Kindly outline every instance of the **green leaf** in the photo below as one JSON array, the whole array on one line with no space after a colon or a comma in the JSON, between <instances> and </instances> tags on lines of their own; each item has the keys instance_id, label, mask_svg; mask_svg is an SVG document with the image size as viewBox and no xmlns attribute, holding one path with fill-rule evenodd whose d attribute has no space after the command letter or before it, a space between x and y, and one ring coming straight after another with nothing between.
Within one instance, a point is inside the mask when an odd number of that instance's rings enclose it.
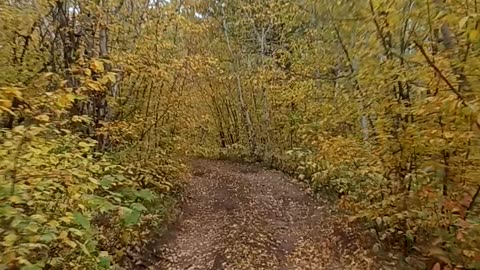
<instances>
[{"instance_id":1,"label":"green leaf","mask_svg":"<svg viewBox=\"0 0 480 270\"><path fill-rule=\"evenodd\" d=\"M114 209L115 209L115 207L108 199L96 196L92 196L92 197L88 199L88 205L98 210L102 213L108 212Z\"/></svg>"},{"instance_id":2,"label":"green leaf","mask_svg":"<svg viewBox=\"0 0 480 270\"><path fill-rule=\"evenodd\" d=\"M142 212L145 212L149 210L143 205L139 203L133 203L131 206L132 209Z\"/></svg>"},{"instance_id":3,"label":"green leaf","mask_svg":"<svg viewBox=\"0 0 480 270\"><path fill-rule=\"evenodd\" d=\"M90 230L90 222L85 216L78 212L75 212L74 215L74 220L85 229L88 230Z\"/></svg>"},{"instance_id":4,"label":"green leaf","mask_svg":"<svg viewBox=\"0 0 480 270\"><path fill-rule=\"evenodd\" d=\"M55 235L52 233L47 233L40 236L40 241L45 242L43 243L48 243L52 242L55 238Z\"/></svg>"},{"instance_id":5,"label":"green leaf","mask_svg":"<svg viewBox=\"0 0 480 270\"><path fill-rule=\"evenodd\" d=\"M136 210L129 209L127 208L128 209L123 219L124 223L127 227L132 226L138 224L139 220L140 220L141 212Z\"/></svg>"},{"instance_id":6,"label":"green leaf","mask_svg":"<svg viewBox=\"0 0 480 270\"><path fill-rule=\"evenodd\" d=\"M85 244L86 247L89 252L91 253L95 251L96 251L98 242L93 240L88 240Z\"/></svg>"},{"instance_id":7,"label":"green leaf","mask_svg":"<svg viewBox=\"0 0 480 270\"><path fill-rule=\"evenodd\" d=\"M412 231L408 230L407 231L405 235L406 238L409 243L413 243L414 241L414 236Z\"/></svg>"},{"instance_id":8,"label":"green leaf","mask_svg":"<svg viewBox=\"0 0 480 270\"><path fill-rule=\"evenodd\" d=\"M136 193L137 196L147 201L151 201L156 198L156 196L154 192L148 189L142 189Z\"/></svg>"},{"instance_id":9,"label":"green leaf","mask_svg":"<svg viewBox=\"0 0 480 270\"><path fill-rule=\"evenodd\" d=\"M109 268L110 266L110 259L107 257L100 257L99 264L98 262L99 267L104 268Z\"/></svg>"},{"instance_id":10,"label":"green leaf","mask_svg":"<svg viewBox=\"0 0 480 270\"><path fill-rule=\"evenodd\" d=\"M115 180L111 175L105 175L105 177L104 175L100 181L100 185L104 188L108 188L107 189L111 187L113 184Z\"/></svg>"},{"instance_id":11,"label":"green leaf","mask_svg":"<svg viewBox=\"0 0 480 270\"><path fill-rule=\"evenodd\" d=\"M137 190L131 187L124 187L119 190L119 191L122 196L122 197L126 197L133 200L139 197L140 197Z\"/></svg>"},{"instance_id":12,"label":"green leaf","mask_svg":"<svg viewBox=\"0 0 480 270\"><path fill-rule=\"evenodd\" d=\"M79 243L79 245L81 249L86 255L90 256L90 253L86 245L81 243Z\"/></svg>"}]
</instances>

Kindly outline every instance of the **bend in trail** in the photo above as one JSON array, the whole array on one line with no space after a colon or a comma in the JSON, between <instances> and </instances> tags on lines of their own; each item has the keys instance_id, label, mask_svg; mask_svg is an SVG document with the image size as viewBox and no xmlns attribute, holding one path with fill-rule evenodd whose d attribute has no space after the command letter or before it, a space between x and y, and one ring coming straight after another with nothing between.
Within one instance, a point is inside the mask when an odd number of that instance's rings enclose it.
<instances>
[{"instance_id":1,"label":"bend in trail","mask_svg":"<svg viewBox=\"0 0 480 270\"><path fill-rule=\"evenodd\" d=\"M182 216L173 236L161 249L161 260L151 269L206 269L211 270L230 269L234 270L258 269L380 269L373 265L366 249L362 247L360 238L328 204L315 201L296 183L291 182L281 173L251 165L220 161L211 161L201 160L193 162L193 176L186 193L187 199Z\"/></svg>"}]
</instances>

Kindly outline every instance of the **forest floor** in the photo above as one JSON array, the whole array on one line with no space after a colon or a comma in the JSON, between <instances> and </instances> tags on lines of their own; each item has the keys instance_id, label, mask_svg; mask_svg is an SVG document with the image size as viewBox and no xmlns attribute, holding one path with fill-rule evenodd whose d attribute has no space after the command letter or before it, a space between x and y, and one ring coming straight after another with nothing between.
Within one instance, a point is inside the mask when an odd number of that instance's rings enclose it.
<instances>
[{"instance_id":1,"label":"forest floor","mask_svg":"<svg viewBox=\"0 0 480 270\"><path fill-rule=\"evenodd\" d=\"M234 270L251 269L281 270L286 269L381 269L370 254L371 245L361 233L360 229L349 226L344 216L339 213L331 203L312 198L305 186L277 171L266 169L256 165L222 161L197 160L192 163L192 176L185 193L185 202L179 219L162 241L159 252L160 260L149 269L187 270L200 269L211 270L230 269Z\"/></svg>"}]
</instances>

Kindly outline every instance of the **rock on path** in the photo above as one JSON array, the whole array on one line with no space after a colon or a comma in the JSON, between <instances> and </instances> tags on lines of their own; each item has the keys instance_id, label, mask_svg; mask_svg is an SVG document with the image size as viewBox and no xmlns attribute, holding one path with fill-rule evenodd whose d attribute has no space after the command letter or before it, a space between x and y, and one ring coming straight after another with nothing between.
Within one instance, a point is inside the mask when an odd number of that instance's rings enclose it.
<instances>
[{"instance_id":1,"label":"rock on path","mask_svg":"<svg viewBox=\"0 0 480 270\"><path fill-rule=\"evenodd\" d=\"M349 269L379 269L373 262L357 233L347 225L344 218L334 212L334 208L326 202L315 201L302 189L302 185L292 181L281 173L252 165L221 161L200 160L193 162L192 178L186 192L186 201L181 217L172 235L161 248L160 260L152 269L186 270L191 269L213 270L228 269L234 270L253 269L257 270L316 269L340 270Z\"/></svg>"}]
</instances>

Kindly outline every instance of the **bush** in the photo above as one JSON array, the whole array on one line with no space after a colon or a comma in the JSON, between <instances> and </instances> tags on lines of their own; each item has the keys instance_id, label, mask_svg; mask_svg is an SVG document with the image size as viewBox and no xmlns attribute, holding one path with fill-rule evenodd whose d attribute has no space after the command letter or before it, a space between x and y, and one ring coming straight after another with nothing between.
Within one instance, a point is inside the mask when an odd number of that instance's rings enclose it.
<instances>
[{"instance_id":1,"label":"bush","mask_svg":"<svg viewBox=\"0 0 480 270\"><path fill-rule=\"evenodd\" d=\"M49 124L34 126L18 126L11 130L2 130L0 140L0 220L2 227L0 232L2 257L0 259L0 268L42 269L48 267L52 269L106 269L118 262L123 254L122 247L133 244L141 239L142 219L147 216L152 220L152 214L157 216L156 220L162 220L164 213L158 210L159 205L177 186L159 174L179 176L179 164L167 164L152 170L152 164L147 164L138 172L134 172L135 166L124 166L113 163L109 155L95 152L96 141L82 138L66 130L58 129Z\"/></svg>"}]
</instances>

